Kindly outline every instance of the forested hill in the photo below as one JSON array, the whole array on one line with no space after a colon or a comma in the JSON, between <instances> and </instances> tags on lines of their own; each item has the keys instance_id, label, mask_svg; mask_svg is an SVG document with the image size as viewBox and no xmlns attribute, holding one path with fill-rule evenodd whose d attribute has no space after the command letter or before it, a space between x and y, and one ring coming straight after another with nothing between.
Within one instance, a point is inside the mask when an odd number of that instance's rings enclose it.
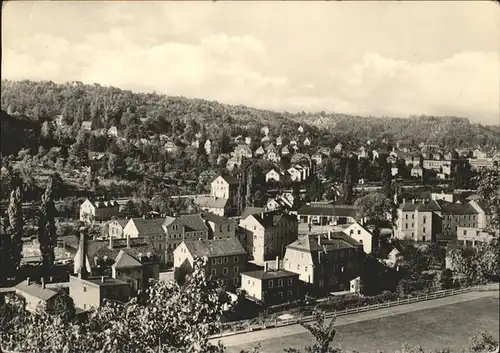
<instances>
[{"instance_id":1,"label":"forested hill","mask_svg":"<svg viewBox=\"0 0 500 353\"><path fill-rule=\"evenodd\" d=\"M343 114L329 114L325 113L311 114L302 113L295 116L294 119L321 128L325 128L333 132L342 131L356 140L385 138L389 140L436 144L453 147L468 146L495 146L500 149L500 126L485 126L478 124L471 124L468 119L455 117L414 116L409 118L367 117L354 116Z\"/></svg>"},{"instance_id":2,"label":"forested hill","mask_svg":"<svg viewBox=\"0 0 500 353\"><path fill-rule=\"evenodd\" d=\"M167 96L154 93L135 93L117 88L101 86L97 84L87 85L77 82L58 84L52 82L14 81L3 80L1 90L1 107L10 114L25 115L35 120L50 119L57 115L63 115L69 124L75 121L92 120L94 128L120 127L127 136L127 128L129 133L134 134L138 131L163 133L174 130L179 122L195 122L207 129L207 137L226 129L233 135L247 132L250 136L264 125L268 125L273 134L291 135L300 124L304 125L307 135L323 135L321 139L326 139L326 132L337 140L347 140L355 144L364 143L368 139L383 139L398 141L436 143L451 147L494 146L500 149L500 127L472 124L466 119L447 117L386 118L360 117L341 114L309 113L290 114L256 109L244 106L231 106L212 101ZM138 129L139 125L145 129Z\"/></svg>"}]
</instances>

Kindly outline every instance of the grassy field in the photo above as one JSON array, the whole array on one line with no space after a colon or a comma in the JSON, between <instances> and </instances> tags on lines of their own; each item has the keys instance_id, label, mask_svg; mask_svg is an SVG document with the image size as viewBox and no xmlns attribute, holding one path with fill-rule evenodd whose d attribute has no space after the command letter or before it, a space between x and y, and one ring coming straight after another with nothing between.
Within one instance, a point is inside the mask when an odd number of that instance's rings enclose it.
<instances>
[{"instance_id":1,"label":"grassy field","mask_svg":"<svg viewBox=\"0 0 500 353\"><path fill-rule=\"evenodd\" d=\"M401 348L403 343L415 345L419 344L428 349L434 349L448 347L460 353L462 347L467 344L469 336L481 330L489 331L497 340L499 336L499 299L488 297L479 299L423 310L340 326L337 328L336 341L338 345L348 349L353 349L363 353L375 353L379 350L390 353ZM306 333L291 336L279 337L261 342L261 351L267 353L283 352L286 347L301 348L311 343L313 337ZM238 352L242 349L252 348L256 344L229 347L227 352Z\"/></svg>"}]
</instances>

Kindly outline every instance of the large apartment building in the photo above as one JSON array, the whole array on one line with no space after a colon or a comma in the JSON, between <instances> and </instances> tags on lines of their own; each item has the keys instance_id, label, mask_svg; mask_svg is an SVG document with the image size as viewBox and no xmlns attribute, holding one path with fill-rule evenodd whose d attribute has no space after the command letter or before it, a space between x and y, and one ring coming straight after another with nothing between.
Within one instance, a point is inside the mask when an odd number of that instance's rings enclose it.
<instances>
[{"instance_id":1,"label":"large apartment building","mask_svg":"<svg viewBox=\"0 0 500 353\"><path fill-rule=\"evenodd\" d=\"M298 223L296 217L287 213L280 211L265 211L261 210L247 215L244 214L240 220L239 225L241 229L246 235L246 248L251 257L256 264L263 265L265 261L273 259L277 256L282 257L285 251L286 246L296 240L298 236Z\"/></svg>"},{"instance_id":2,"label":"large apartment building","mask_svg":"<svg viewBox=\"0 0 500 353\"><path fill-rule=\"evenodd\" d=\"M358 242L349 236L341 232L330 232L327 234L310 234L302 236L297 240L291 244L287 246L285 255L283 261L283 268L288 271L299 274L299 278L304 285L305 290L312 294L323 294L334 291L341 290L348 290L350 281L359 275L364 254L363 249L363 245Z\"/></svg>"}]
</instances>

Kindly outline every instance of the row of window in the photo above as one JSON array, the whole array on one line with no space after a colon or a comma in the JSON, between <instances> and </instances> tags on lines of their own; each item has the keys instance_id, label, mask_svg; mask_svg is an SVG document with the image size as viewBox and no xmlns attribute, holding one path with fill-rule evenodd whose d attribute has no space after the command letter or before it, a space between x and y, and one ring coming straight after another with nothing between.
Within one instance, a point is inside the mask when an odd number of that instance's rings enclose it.
<instances>
[{"instance_id":1,"label":"row of window","mask_svg":"<svg viewBox=\"0 0 500 353\"><path fill-rule=\"evenodd\" d=\"M229 261L228 257L219 257L217 258L212 258L211 263L214 265L218 263L219 264L223 264L221 263L227 264ZM238 263L239 261L239 257L234 255L233 260L234 263Z\"/></svg>"},{"instance_id":2,"label":"row of window","mask_svg":"<svg viewBox=\"0 0 500 353\"><path fill-rule=\"evenodd\" d=\"M212 277L217 275L217 269L215 268L211 270ZM228 268L224 266L222 275L227 275L228 273ZM234 266L233 269L233 273L237 274L239 270L238 266Z\"/></svg>"}]
</instances>

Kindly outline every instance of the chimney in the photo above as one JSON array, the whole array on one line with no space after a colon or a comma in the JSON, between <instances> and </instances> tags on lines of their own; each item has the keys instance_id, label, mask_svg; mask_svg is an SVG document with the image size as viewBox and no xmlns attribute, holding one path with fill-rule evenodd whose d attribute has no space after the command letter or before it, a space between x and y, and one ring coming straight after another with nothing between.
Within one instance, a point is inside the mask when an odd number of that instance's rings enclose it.
<instances>
[{"instance_id":1,"label":"chimney","mask_svg":"<svg viewBox=\"0 0 500 353\"><path fill-rule=\"evenodd\" d=\"M101 276L101 283L104 283L105 281L105 276Z\"/></svg>"},{"instance_id":2,"label":"chimney","mask_svg":"<svg viewBox=\"0 0 500 353\"><path fill-rule=\"evenodd\" d=\"M130 235L128 232L126 235L126 247L129 248L130 248Z\"/></svg>"},{"instance_id":3,"label":"chimney","mask_svg":"<svg viewBox=\"0 0 500 353\"><path fill-rule=\"evenodd\" d=\"M26 280L28 287L31 283L30 277L27 277Z\"/></svg>"},{"instance_id":4,"label":"chimney","mask_svg":"<svg viewBox=\"0 0 500 353\"><path fill-rule=\"evenodd\" d=\"M269 268L268 264L266 261L264 264L264 271L267 272L268 272Z\"/></svg>"},{"instance_id":5,"label":"chimney","mask_svg":"<svg viewBox=\"0 0 500 353\"><path fill-rule=\"evenodd\" d=\"M332 235L332 231L330 230L328 230L328 239L331 240Z\"/></svg>"},{"instance_id":6,"label":"chimney","mask_svg":"<svg viewBox=\"0 0 500 353\"><path fill-rule=\"evenodd\" d=\"M415 204L415 199L412 199L412 204Z\"/></svg>"},{"instance_id":7,"label":"chimney","mask_svg":"<svg viewBox=\"0 0 500 353\"><path fill-rule=\"evenodd\" d=\"M317 241L319 246L320 244L321 246L321 235L318 235Z\"/></svg>"},{"instance_id":8,"label":"chimney","mask_svg":"<svg viewBox=\"0 0 500 353\"><path fill-rule=\"evenodd\" d=\"M280 263L279 256L276 256L276 270L279 270L280 268Z\"/></svg>"},{"instance_id":9,"label":"chimney","mask_svg":"<svg viewBox=\"0 0 500 353\"><path fill-rule=\"evenodd\" d=\"M110 234L109 239L109 249L113 249L113 238Z\"/></svg>"},{"instance_id":10,"label":"chimney","mask_svg":"<svg viewBox=\"0 0 500 353\"><path fill-rule=\"evenodd\" d=\"M81 230L80 232L79 249L79 258L80 264L79 262L78 277L81 279L85 279L87 275L86 261L87 257L87 241L86 237L85 232Z\"/></svg>"},{"instance_id":11,"label":"chimney","mask_svg":"<svg viewBox=\"0 0 500 353\"><path fill-rule=\"evenodd\" d=\"M41 280L41 285L42 289L46 289L46 285L44 277L42 277Z\"/></svg>"}]
</instances>

